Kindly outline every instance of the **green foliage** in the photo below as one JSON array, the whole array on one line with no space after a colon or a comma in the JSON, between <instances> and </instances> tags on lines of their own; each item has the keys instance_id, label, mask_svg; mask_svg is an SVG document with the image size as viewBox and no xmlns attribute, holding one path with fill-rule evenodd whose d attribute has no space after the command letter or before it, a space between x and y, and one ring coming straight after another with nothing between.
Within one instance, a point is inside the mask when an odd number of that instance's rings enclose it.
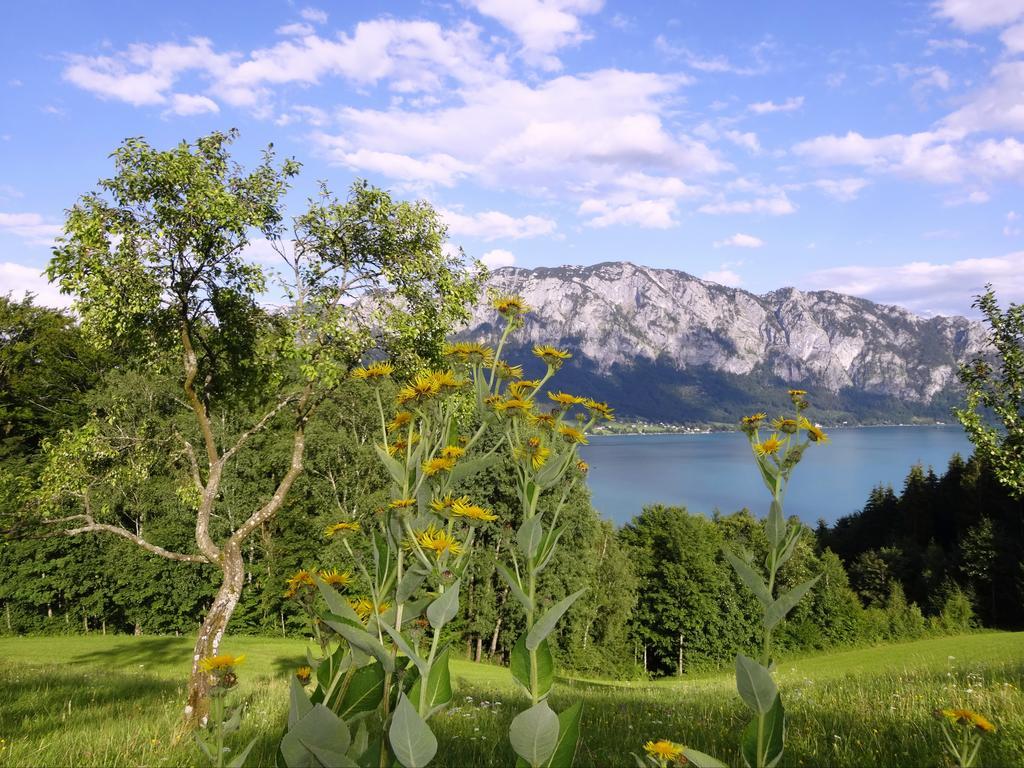
<instances>
[{"instance_id":1,"label":"green foliage","mask_svg":"<svg viewBox=\"0 0 1024 768\"><path fill-rule=\"evenodd\" d=\"M1005 311L1000 309L992 285L987 285L985 293L977 297L973 306L981 311L988 327L991 354L979 357L960 368L959 376L967 391L967 404L954 412L974 445L977 454L989 464L998 480L1018 498L1024 496L1024 306L1011 303ZM988 423L989 416L996 421L997 425Z\"/></svg>"}]
</instances>

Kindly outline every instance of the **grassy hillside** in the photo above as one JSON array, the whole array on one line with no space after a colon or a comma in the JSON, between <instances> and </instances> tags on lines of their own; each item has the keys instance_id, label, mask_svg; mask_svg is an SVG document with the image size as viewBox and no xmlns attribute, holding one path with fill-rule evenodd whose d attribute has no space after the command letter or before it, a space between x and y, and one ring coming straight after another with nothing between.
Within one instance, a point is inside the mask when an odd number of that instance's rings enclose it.
<instances>
[{"instance_id":1,"label":"grassy hillside","mask_svg":"<svg viewBox=\"0 0 1024 768\"><path fill-rule=\"evenodd\" d=\"M989 715L1000 729L982 748L982 765L1024 765L1024 633L985 633L804 657L780 662L780 683L790 718L785 765L896 766L939 764L939 731L930 711L939 706L966 706ZM0 766L91 765L179 765L195 763L191 746L172 746L170 739L179 711L191 643L185 638L90 637L60 638L2 638L0 646ZM722 673L644 683L566 680L557 685L553 703L556 710L579 697L585 701L583 746L577 766L632 766L629 750L638 751L647 738L667 737L718 755L732 764L740 763L735 741L745 717L730 675ZM510 765L513 761L505 742L507 724L523 704L506 669L497 666L456 661L453 670L458 683L456 704L436 722L441 745L435 766ZM261 737L249 765L270 765L286 712L287 676L304 655L300 641L239 637L226 640L224 651L247 654L238 693L250 702L241 738Z\"/></svg>"}]
</instances>

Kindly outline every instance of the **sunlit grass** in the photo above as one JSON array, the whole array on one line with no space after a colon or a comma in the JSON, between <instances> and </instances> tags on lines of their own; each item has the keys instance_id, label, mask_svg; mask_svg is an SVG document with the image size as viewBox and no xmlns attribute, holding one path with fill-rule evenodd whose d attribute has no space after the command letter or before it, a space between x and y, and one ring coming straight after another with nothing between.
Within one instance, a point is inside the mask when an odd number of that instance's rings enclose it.
<instances>
[{"instance_id":1,"label":"sunlit grass","mask_svg":"<svg viewBox=\"0 0 1024 768\"><path fill-rule=\"evenodd\" d=\"M930 714L934 707L953 705L969 707L990 716L1000 729L982 747L983 766L1024 765L1024 633L987 633L812 656L780 662L779 675L789 719L785 766L883 766L940 765L939 727ZM0 766L185 765L196 763L191 745L173 746L170 741L180 710L190 650L188 638L89 637L0 639L0 762ZM735 765L740 764L735 738L746 718L728 672L647 683L560 682L551 703L559 710L579 696L585 701L583 746L577 766L631 766L630 754L649 738L667 737L715 754ZM452 708L434 722L441 743L436 766L509 765L514 761L505 739L508 723L523 704L505 668L459 661L452 668L459 686ZM260 737L249 765L271 765L286 713L288 675L305 655L300 641L237 637L224 641L225 652L247 654L238 691L250 704L238 742Z\"/></svg>"}]
</instances>

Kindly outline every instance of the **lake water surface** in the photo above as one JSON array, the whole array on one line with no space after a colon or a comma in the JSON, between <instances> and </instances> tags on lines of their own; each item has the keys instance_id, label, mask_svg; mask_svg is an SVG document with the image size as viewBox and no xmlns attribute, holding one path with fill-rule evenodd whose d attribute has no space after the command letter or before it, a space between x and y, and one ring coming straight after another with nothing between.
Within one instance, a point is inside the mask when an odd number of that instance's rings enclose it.
<instances>
[{"instance_id":1,"label":"lake water surface","mask_svg":"<svg viewBox=\"0 0 1024 768\"><path fill-rule=\"evenodd\" d=\"M707 515L717 508L726 514L747 507L760 517L767 511L770 498L753 460L746 436L738 431L700 435L633 435L592 437L590 445L581 447L581 455L591 466L588 478L594 508L620 526L652 502L681 506ZM873 486L890 483L898 493L908 472L915 463L931 466L941 475L954 452L967 458L973 450L960 426L930 427L882 427L833 429L829 444L810 447L793 475L785 502L785 513L797 515L811 526L821 517L830 522L862 508Z\"/></svg>"}]
</instances>

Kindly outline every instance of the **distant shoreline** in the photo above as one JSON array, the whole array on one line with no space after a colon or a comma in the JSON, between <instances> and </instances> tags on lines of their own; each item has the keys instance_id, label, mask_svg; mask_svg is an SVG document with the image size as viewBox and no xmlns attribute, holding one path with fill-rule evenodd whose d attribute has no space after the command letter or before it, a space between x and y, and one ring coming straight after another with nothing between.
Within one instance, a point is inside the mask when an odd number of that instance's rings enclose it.
<instances>
[{"instance_id":1,"label":"distant shoreline","mask_svg":"<svg viewBox=\"0 0 1024 768\"><path fill-rule=\"evenodd\" d=\"M593 432L587 437L596 438L627 436L670 435L702 436L725 433L732 433L740 431L738 427L730 428L700 428L669 430L620 431L614 432ZM891 428L929 428L940 429L953 428L962 429L961 424L945 422L944 423L922 424L908 424L904 423L882 424L821 426L827 431L832 431L856 429Z\"/></svg>"}]
</instances>

